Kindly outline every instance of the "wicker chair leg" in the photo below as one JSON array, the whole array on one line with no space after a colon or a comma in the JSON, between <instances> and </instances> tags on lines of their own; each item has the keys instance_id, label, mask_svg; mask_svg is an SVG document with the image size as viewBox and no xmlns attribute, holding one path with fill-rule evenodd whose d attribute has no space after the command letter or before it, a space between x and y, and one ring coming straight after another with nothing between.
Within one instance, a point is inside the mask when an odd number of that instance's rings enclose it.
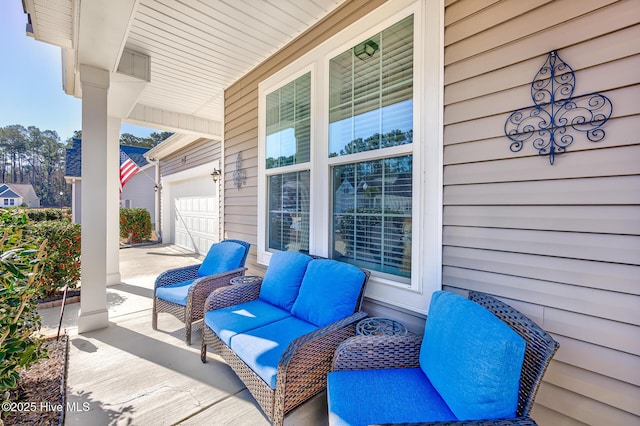
<instances>
[{"instance_id":1,"label":"wicker chair leg","mask_svg":"<svg viewBox=\"0 0 640 426\"><path fill-rule=\"evenodd\" d=\"M202 364L207 362L207 345L203 342L201 346L201 352L200 356Z\"/></svg>"},{"instance_id":2,"label":"wicker chair leg","mask_svg":"<svg viewBox=\"0 0 640 426\"><path fill-rule=\"evenodd\" d=\"M152 313L152 328L153 330L157 330L157 320L158 314L157 312L155 298L154 299Z\"/></svg>"},{"instance_id":3,"label":"wicker chair leg","mask_svg":"<svg viewBox=\"0 0 640 426\"><path fill-rule=\"evenodd\" d=\"M202 329L201 350L200 358L202 363L206 363L207 361L207 347L206 340L208 327L204 324L203 323Z\"/></svg>"},{"instance_id":4,"label":"wicker chair leg","mask_svg":"<svg viewBox=\"0 0 640 426\"><path fill-rule=\"evenodd\" d=\"M192 324L191 320L188 320L188 318L185 322L185 342L187 346L191 346L191 338Z\"/></svg>"}]
</instances>

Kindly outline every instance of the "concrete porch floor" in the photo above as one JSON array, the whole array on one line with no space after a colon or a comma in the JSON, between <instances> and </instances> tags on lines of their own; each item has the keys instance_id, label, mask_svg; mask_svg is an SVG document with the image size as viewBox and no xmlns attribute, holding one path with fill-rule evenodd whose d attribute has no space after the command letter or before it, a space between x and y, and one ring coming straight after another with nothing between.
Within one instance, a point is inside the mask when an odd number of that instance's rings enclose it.
<instances>
[{"instance_id":1,"label":"concrete porch floor","mask_svg":"<svg viewBox=\"0 0 640 426\"><path fill-rule=\"evenodd\" d=\"M70 338L69 366L67 380L67 398L66 425L270 425L270 423L243 384L221 358L210 352L206 364L201 363L199 355L201 331L195 331L192 338L192 346L188 347L183 342L184 328L181 322L167 314L159 314L157 332L151 329L151 316L153 285L156 276L164 270L200 262L197 256L173 246L153 245L120 249L120 266L122 283L106 288L110 327L81 335L76 332L80 303L66 305L62 324ZM284 422L288 425L327 425L326 396L322 394L288 415ZM55 334L58 326L60 307L41 309L44 334Z\"/></svg>"}]
</instances>

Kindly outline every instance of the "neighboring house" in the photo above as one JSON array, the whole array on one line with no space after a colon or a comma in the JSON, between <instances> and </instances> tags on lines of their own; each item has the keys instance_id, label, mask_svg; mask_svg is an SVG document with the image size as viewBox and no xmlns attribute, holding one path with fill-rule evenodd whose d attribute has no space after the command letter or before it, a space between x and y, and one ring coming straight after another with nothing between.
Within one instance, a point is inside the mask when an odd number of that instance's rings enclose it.
<instances>
[{"instance_id":1,"label":"neighboring house","mask_svg":"<svg viewBox=\"0 0 640 426\"><path fill-rule=\"evenodd\" d=\"M83 135L90 131L96 138L87 158L96 166L110 160L104 154L118 143L114 131L122 120L177 132L223 143L207 145L206 166L176 152L162 159L184 178L171 183L171 169L161 172L172 192L190 194L178 184L189 179L187 164L194 165L194 187L210 192L205 171L221 158L222 237L244 239L253 245L246 264L250 274L264 274L272 251L299 250L356 263L372 270L364 309L370 314L398 318L420 333L432 291L442 288L465 295L470 289L491 293L518 308L552 333L561 346L544 378L531 416L542 425L640 424L640 152L640 2L632 0L282 0L249 7L230 7L227 2L188 2L174 8L164 1L132 0L111 4L107 19L99 2L84 1L79 11L70 1L49 11L46 2L25 2L35 38L63 47L63 79L65 92L83 98L83 109L96 113L83 121ZM568 129L575 139L551 166L549 157L539 156L530 139L519 145L504 134L511 113L534 104L532 82L553 50L575 71L559 98L600 92L613 103L612 114L599 135ZM84 288L79 333L108 325L103 276L82 277L93 284ZM103 261L105 229L92 227L82 251L97 268L113 264L112 250ZM571 110L590 125L599 118L588 115L595 105L565 102L556 106ZM114 218L107 199L91 207L108 223ZM105 173L95 173L93 191L114 185ZM540 120L534 124L541 148L549 140ZM81 24L101 37L82 35ZM566 134L555 141L567 144Z\"/></svg>"},{"instance_id":2,"label":"neighboring house","mask_svg":"<svg viewBox=\"0 0 640 426\"><path fill-rule=\"evenodd\" d=\"M140 169L126 184L120 194L120 208L145 208L150 212L152 225L155 223L154 187L155 183L153 164L149 163L144 155L150 148L145 148L121 145L120 149L128 155ZM66 162L65 179L72 187L72 217L74 223L81 223L81 211L82 189L81 169L82 139L73 138L72 148L66 148Z\"/></svg>"},{"instance_id":3,"label":"neighboring house","mask_svg":"<svg viewBox=\"0 0 640 426\"><path fill-rule=\"evenodd\" d=\"M8 207L21 206L25 205L29 208L36 208L40 207L40 199L36 194L32 184L18 184L0 183L0 207Z\"/></svg>"},{"instance_id":4,"label":"neighboring house","mask_svg":"<svg viewBox=\"0 0 640 426\"><path fill-rule=\"evenodd\" d=\"M173 135L147 152L145 156L148 160L159 164L160 188L156 195L157 210L159 214L160 233L163 243L172 243L200 254L206 254L212 244L220 241L221 215L221 193L222 178L217 178L214 183L212 172L219 170L223 144L219 141L187 135Z\"/></svg>"}]
</instances>

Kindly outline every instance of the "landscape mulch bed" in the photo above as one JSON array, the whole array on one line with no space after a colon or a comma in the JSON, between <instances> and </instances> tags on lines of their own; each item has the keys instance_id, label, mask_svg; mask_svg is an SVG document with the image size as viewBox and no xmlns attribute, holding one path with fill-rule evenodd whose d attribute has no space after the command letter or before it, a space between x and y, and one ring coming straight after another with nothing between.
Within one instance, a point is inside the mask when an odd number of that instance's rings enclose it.
<instances>
[{"instance_id":1,"label":"landscape mulch bed","mask_svg":"<svg viewBox=\"0 0 640 426\"><path fill-rule=\"evenodd\" d=\"M45 426L63 424L64 416L68 343L68 336L61 336L57 342L55 338L46 341L48 357L31 366L28 370L20 371L20 380L17 388L11 391L9 410L4 410L5 406L3 404L2 420L6 426L13 425L41 425Z\"/></svg>"}]
</instances>

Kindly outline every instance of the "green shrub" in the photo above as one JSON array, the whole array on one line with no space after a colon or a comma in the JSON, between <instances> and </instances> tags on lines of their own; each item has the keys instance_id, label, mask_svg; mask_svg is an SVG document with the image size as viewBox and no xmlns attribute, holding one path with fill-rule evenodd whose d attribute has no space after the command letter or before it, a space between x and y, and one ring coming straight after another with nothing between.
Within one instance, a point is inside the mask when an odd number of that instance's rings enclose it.
<instances>
[{"instance_id":1,"label":"green shrub","mask_svg":"<svg viewBox=\"0 0 640 426\"><path fill-rule=\"evenodd\" d=\"M38 241L48 240L45 250L38 280L41 298L45 298L59 295L59 290L66 286L70 289L77 288L80 278L81 236L81 226L67 221L45 221L31 224L30 229Z\"/></svg>"},{"instance_id":2,"label":"green shrub","mask_svg":"<svg viewBox=\"0 0 640 426\"><path fill-rule=\"evenodd\" d=\"M57 220L59 221L61 220L70 221L70 216L66 210L69 209L49 208L44 209L27 209L26 212L27 215L30 220L36 222Z\"/></svg>"},{"instance_id":3,"label":"green shrub","mask_svg":"<svg viewBox=\"0 0 640 426\"><path fill-rule=\"evenodd\" d=\"M149 211L143 208L129 208L127 209L120 209L120 237L129 240L133 243L137 243L150 240L151 236L151 219Z\"/></svg>"},{"instance_id":4,"label":"green shrub","mask_svg":"<svg viewBox=\"0 0 640 426\"><path fill-rule=\"evenodd\" d=\"M0 395L15 387L19 376L19 368L27 368L36 361L46 356L46 352L42 345L42 338L37 335L40 325L40 317L37 312L36 303L38 292L38 261L43 254L42 249L46 243L42 243L40 252L36 252L35 246L24 238L24 229L28 222L24 212L0 209L0 220L4 229L4 236L0 237Z\"/></svg>"},{"instance_id":5,"label":"green shrub","mask_svg":"<svg viewBox=\"0 0 640 426\"><path fill-rule=\"evenodd\" d=\"M14 217L12 225L6 223L5 226L20 227L21 237L24 243L38 246L45 240L49 241L44 249L44 255L38 279L39 297L42 299L59 296L61 289L67 286L71 289L77 288L80 277L81 235L81 225L72 223L64 217L61 209L10 209L5 211Z\"/></svg>"}]
</instances>

